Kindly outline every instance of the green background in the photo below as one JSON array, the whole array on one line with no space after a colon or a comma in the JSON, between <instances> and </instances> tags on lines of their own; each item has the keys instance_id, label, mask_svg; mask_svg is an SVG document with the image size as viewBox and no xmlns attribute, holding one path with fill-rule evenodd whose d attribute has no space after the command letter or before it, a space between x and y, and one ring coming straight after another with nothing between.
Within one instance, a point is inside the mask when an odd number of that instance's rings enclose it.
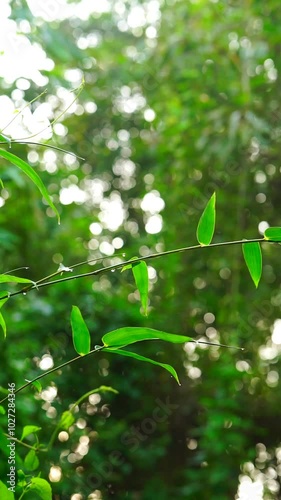
<instances>
[{"instance_id":1,"label":"green background","mask_svg":"<svg viewBox=\"0 0 281 500\"><path fill-rule=\"evenodd\" d=\"M215 190L217 195L217 222L213 242L259 237L266 224L280 227L280 138L281 8L278 0L129 2L124 0L103 3L105 12L94 2L89 17L84 3L68 2L77 12L64 19L64 1L40 2L38 16L27 2L10 1L11 17L17 24L17 30L33 46L41 46L54 65L40 71L43 81L24 75L24 80L1 78L1 94L9 97L19 109L47 88L47 93L31 105L32 113L45 101L51 110L50 119L57 117L72 101L83 76L86 84L76 103L59 119L65 128L54 127L50 143L84 157L84 161L37 146L13 145L10 151L28 161L40 175L61 214L60 226L31 181L6 161L1 161L1 177L4 184L0 214L0 251L2 272L24 265L30 269L18 273L35 281L56 271L61 260L67 266L92 258L104 257L101 265L108 265L116 259L101 252L120 237L124 245L116 253L125 253L127 258L196 244L196 229L202 211ZM261 282L257 291L244 264L241 246L203 249L152 260L149 318L143 317L131 272L115 272L96 278L74 280L11 298L2 309L8 328L7 340L1 339L0 360L0 384L5 390L11 381L18 387L41 372L39 364L45 354L51 356L55 366L75 356L71 338L70 315L72 304L79 306L90 330L94 347L106 332L125 326L144 326L209 341L217 341L246 348L243 352L229 349L173 345L158 341L139 344L134 349L140 354L174 366L179 373L180 387L164 369L105 353L83 359L43 379L43 397L29 388L16 397L18 437L25 425L40 425L39 442L47 445L62 413L85 393L102 385L112 386L119 394L105 393L80 405L65 441L56 439L50 452L39 454L40 466L32 473L23 462L28 450L17 444L18 468L32 475L40 470L47 481L51 467L60 467L61 481L52 482L53 499L145 499L240 499L247 486L250 499L279 499L281 467L280 423L281 403L279 376L281 344L272 341L273 325L280 315L280 247L264 243L262 247L264 264ZM1 478L6 481L6 437L1 435ZM120 225L112 228L106 211L121 209ZM146 210L143 198L151 192L159 203ZM162 231L149 233L147 223L154 215ZM89 229L92 223L100 224L101 233L95 236ZM7 431L7 415L0 416L1 429ZM74 272L86 272L95 268L85 265ZM71 202L62 203L67 192ZM36 441L32 436L25 441L30 444Z\"/></svg>"}]
</instances>

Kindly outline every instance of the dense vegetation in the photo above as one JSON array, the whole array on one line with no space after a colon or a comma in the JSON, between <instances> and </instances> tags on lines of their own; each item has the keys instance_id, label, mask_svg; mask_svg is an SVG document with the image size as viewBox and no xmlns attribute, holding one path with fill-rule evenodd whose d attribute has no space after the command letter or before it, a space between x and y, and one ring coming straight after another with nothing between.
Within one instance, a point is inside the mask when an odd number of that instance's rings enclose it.
<instances>
[{"instance_id":1,"label":"dense vegetation","mask_svg":"<svg viewBox=\"0 0 281 500\"><path fill-rule=\"evenodd\" d=\"M114 264L130 258L195 245L198 219L214 191L217 195L217 221L213 242L260 238L268 226L280 226L280 39L281 10L278 0L240 2L168 0L97 2L56 0L41 2L6 0L3 7L2 65L0 126L3 135L19 141L10 145L4 139L1 147L27 161L41 177L60 215L61 224L34 184L12 163L1 158L0 237L1 273L24 266L29 268L15 273L35 282L57 271L59 264L69 267L77 263L103 257L102 261L77 267L75 274ZM28 445L36 448L38 439L44 450L26 459L29 449L16 443L19 482L38 475L51 483L54 499L149 499L190 498L223 500L231 498L279 499L281 457L279 372L281 345L279 244L262 243L263 273L257 290L244 263L241 245L206 248L167 256L148 262L150 279L149 314L144 316L132 274L118 271L64 282L11 297L1 308L7 324L7 339L0 338L1 394L5 398L9 382L19 387L53 365L57 366L76 356L72 343L70 317L72 305L79 307L91 333L93 347L105 333L126 326L143 326L208 341L244 347L244 351L188 343L183 346L150 341L134 348L141 355L175 366L181 381L180 387L165 369L103 352L75 362L41 380L43 391L30 386L16 396L16 423L18 440L25 425L41 427L23 439ZM0 415L1 479L6 485L7 463L7 414ZM102 387L73 409L73 422L56 432L61 417L82 395ZM30 142L45 142L79 156L20 141L27 136ZM14 109L24 109L5 130L4 126L15 116ZM9 284L10 293L19 290L21 285ZM23 498L38 498L29 492ZM45 94L23 108L45 90Z\"/></svg>"}]
</instances>

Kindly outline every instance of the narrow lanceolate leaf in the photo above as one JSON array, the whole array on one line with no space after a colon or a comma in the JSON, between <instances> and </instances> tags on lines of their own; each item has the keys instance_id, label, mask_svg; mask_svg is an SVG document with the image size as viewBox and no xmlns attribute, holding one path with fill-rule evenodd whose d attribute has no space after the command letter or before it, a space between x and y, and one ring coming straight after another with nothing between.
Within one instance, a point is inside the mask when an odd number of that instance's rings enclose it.
<instances>
[{"instance_id":1,"label":"narrow lanceolate leaf","mask_svg":"<svg viewBox=\"0 0 281 500\"><path fill-rule=\"evenodd\" d=\"M147 358L136 353L122 350L106 349L104 349L103 352L105 351L108 352L124 356L130 357L136 359L140 361L147 362L161 367L165 369L175 378L179 385L181 385L180 384L177 373L174 368L170 365L168 364L160 363L151 359L152 358Z\"/></svg>"},{"instance_id":2,"label":"narrow lanceolate leaf","mask_svg":"<svg viewBox=\"0 0 281 500\"><path fill-rule=\"evenodd\" d=\"M147 267L146 262L142 261L138 261L140 262L127 264L122 268L121 272L124 272L125 270L132 269L132 270L137 288L140 294L140 297L144 312L147 317L148 310L147 312L148 306L148 288L149 284L148 271ZM138 257L134 257L130 260L138 259Z\"/></svg>"},{"instance_id":3,"label":"narrow lanceolate leaf","mask_svg":"<svg viewBox=\"0 0 281 500\"><path fill-rule=\"evenodd\" d=\"M4 338L6 338L7 333L6 324L3 316L1 312L0 314L0 325L2 329L4 334Z\"/></svg>"},{"instance_id":4,"label":"narrow lanceolate leaf","mask_svg":"<svg viewBox=\"0 0 281 500\"><path fill-rule=\"evenodd\" d=\"M7 274L1 274L0 277L0 283L29 283L35 285L35 282L29 279L18 277Z\"/></svg>"},{"instance_id":5,"label":"narrow lanceolate leaf","mask_svg":"<svg viewBox=\"0 0 281 500\"><path fill-rule=\"evenodd\" d=\"M77 353L81 356L90 353L90 334L86 324L78 307L76 306L72 306L71 319L72 336L73 340L74 347Z\"/></svg>"},{"instance_id":6,"label":"narrow lanceolate leaf","mask_svg":"<svg viewBox=\"0 0 281 500\"><path fill-rule=\"evenodd\" d=\"M60 217L58 212L54 204L51 199L45 186L38 175L32 167L22 159L15 155L0 148L0 157L4 158L22 170L33 182L37 187L49 205L57 215L58 222L60 222Z\"/></svg>"},{"instance_id":7,"label":"narrow lanceolate leaf","mask_svg":"<svg viewBox=\"0 0 281 500\"><path fill-rule=\"evenodd\" d=\"M117 349L131 344L137 342L147 340L162 340L173 343L183 343L188 342L193 340L192 338L185 336L167 333L153 329L140 327L124 327L119 329L109 332L102 337L102 341L105 347Z\"/></svg>"},{"instance_id":8,"label":"narrow lanceolate leaf","mask_svg":"<svg viewBox=\"0 0 281 500\"><path fill-rule=\"evenodd\" d=\"M6 332L7 334L6 328L6 324L3 316L1 312L0 313L0 325L2 329L4 334L4 339L6 336ZM2 307L8 299L8 292L2 292L1 295L6 298L1 298L0 296L0 310Z\"/></svg>"},{"instance_id":9,"label":"narrow lanceolate leaf","mask_svg":"<svg viewBox=\"0 0 281 500\"><path fill-rule=\"evenodd\" d=\"M267 240L272 241L281 242L281 227L270 227L266 229L264 233L264 239Z\"/></svg>"},{"instance_id":10,"label":"narrow lanceolate leaf","mask_svg":"<svg viewBox=\"0 0 281 500\"><path fill-rule=\"evenodd\" d=\"M254 243L242 244L242 249L245 261L249 271L252 279L257 288L261 277L262 269L262 255L259 242L252 242Z\"/></svg>"},{"instance_id":11,"label":"narrow lanceolate leaf","mask_svg":"<svg viewBox=\"0 0 281 500\"><path fill-rule=\"evenodd\" d=\"M147 317L148 301L148 288L149 284L148 271L146 262L142 261L139 262L135 264L132 264L132 270L134 277L136 285L140 294L141 301L144 312L144 313Z\"/></svg>"},{"instance_id":12,"label":"narrow lanceolate leaf","mask_svg":"<svg viewBox=\"0 0 281 500\"><path fill-rule=\"evenodd\" d=\"M209 245L211 243L213 236L215 227L216 211L216 194L214 193L208 202L200 219L197 228L197 239L200 245L205 246Z\"/></svg>"}]
</instances>

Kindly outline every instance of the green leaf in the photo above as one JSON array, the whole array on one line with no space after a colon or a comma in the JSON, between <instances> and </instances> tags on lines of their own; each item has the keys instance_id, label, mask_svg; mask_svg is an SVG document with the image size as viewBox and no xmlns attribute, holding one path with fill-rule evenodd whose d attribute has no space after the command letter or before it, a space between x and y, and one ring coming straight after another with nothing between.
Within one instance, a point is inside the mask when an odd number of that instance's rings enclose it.
<instances>
[{"instance_id":1,"label":"green leaf","mask_svg":"<svg viewBox=\"0 0 281 500\"><path fill-rule=\"evenodd\" d=\"M3 316L1 312L0 313L0 325L2 329L4 334L4 338L6 338L7 332L6 323Z\"/></svg>"},{"instance_id":2,"label":"green leaf","mask_svg":"<svg viewBox=\"0 0 281 500\"><path fill-rule=\"evenodd\" d=\"M37 469L39 465L39 461L37 456L35 450L30 450L26 456L24 460L24 465L27 470L32 471L36 470Z\"/></svg>"},{"instance_id":3,"label":"green leaf","mask_svg":"<svg viewBox=\"0 0 281 500\"><path fill-rule=\"evenodd\" d=\"M14 493L13 495L12 491L9 491L6 485L1 481L0 482L0 496L1 500L14 500Z\"/></svg>"},{"instance_id":4,"label":"green leaf","mask_svg":"<svg viewBox=\"0 0 281 500\"><path fill-rule=\"evenodd\" d=\"M9 298L9 292L5 291L1 291L0 298L0 310L2 306L6 303Z\"/></svg>"},{"instance_id":5,"label":"green leaf","mask_svg":"<svg viewBox=\"0 0 281 500\"><path fill-rule=\"evenodd\" d=\"M17 491L18 491L26 489L27 483L29 483L29 478L27 477L22 469L17 469ZM23 462L22 465L23 467Z\"/></svg>"},{"instance_id":6,"label":"green leaf","mask_svg":"<svg viewBox=\"0 0 281 500\"><path fill-rule=\"evenodd\" d=\"M262 255L260 245L258 242L253 242L246 244L242 244L242 249L245 261L249 271L252 279L257 289L261 277L262 269Z\"/></svg>"},{"instance_id":7,"label":"green leaf","mask_svg":"<svg viewBox=\"0 0 281 500\"><path fill-rule=\"evenodd\" d=\"M40 427L33 425L27 425L25 426L24 426L21 438L21 441L27 437L29 435L37 432L41 430L41 427Z\"/></svg>"},{"instance_id":8,"label":"green leaf","mask_svg":"<svg viewBox=\"0 0 281 500\"><path fill-rule=\"evenodd\" d=\"M0 277L0 283L27 283L35 285L35 282L29 279L25 278L18 277L7 274L1 274Z\"/></svg>"},{"instance_id":9,"label":"green leaf","mask_svg":"<svg viewBox=\"0 0 281 500\"><path fill-rule=\"evenodd\" d=\"M8 293L9 292L1 292L0 300L0 310L2 307L8 299L9 298ZM0 325L2 329L4 334L4 338L6 338L6 324L3 316L1 312L0 315ZM1 297L2 295L4 298Z\"/></svg>"},{"instance_id":10,"label":"green leaf","mask_svg":"<svg viewBox=\"0 0 281 500\"><path fill-rule=\"evenodd\" d=\"M29 491L36 492L37 496L38 499L45 500L52 500L52 492L50 484L45 480L39 477L33 477L31 480Z\"/></svg>"},{"instance_id":11,"label":"green leaf","mask_svg":"<svg viewBox=\"0 0 281 500\"><path fill-rule=\"evenodd\" d=\"M98 388L89 391L81 396L72 406L70 411L67 411L62 415L61 420L59 425L66 425L67 428L74 423L74 417L72 416L76 406L80 405L83 401L83 400L87 398L91 395L95 393L102 392L113 392L114 394L118 394L118 391L114 389L111 387L102 385ZM71 418L70 416L69 414L71 414Z\"/></svg>"},{"instance_id":12,"label":"green leaf","mask_svg":"<svg viewBox=\"0 0 281 500\"><path fill-rule=\"evenodd\" d=\"M0 157L4 158L22 170L33 182L37 187L49 205L57 215L58 223L60 223L60 217L58 212L55 206L50 197L46 188L38 175L34 169L27 163L23 160L17 156L0 148Z\"/></svg>"},{"instance_id":13,"label":"green leaf","mask_svg":"<svg viewBox=\"0 0 281 500\"><path fill-rule=\"evenodd\" d=\"M37 380L33 381L31 381L27 379L24 380L29 383L40 393L42 391L42 387L41 383Z\"/></svg>"},{"instance_id":14,"label":"green leaf","mask_svg":"<svg viewBox=\"0 0 281 500\"><path fill-rule=\"evenodd\" d=\"M75 419L71 411L68 410L64 412L62 414L58 425L59 429L68 430L71 425L75 422Z\"/></svg>"},{"instance_id":15,"label":"green leaf","mask_svg":"<svg viewBox=\"0 0 281 500\"><path fill-rule=\"evenodd\" d=\"M0 416L2 413L2 415L6 413L5 408L2 406L0 406Z\"/></svg>"},{"instance_id":16,"label":"green leaf","mask_svg":"<svg viewBox=\"0 0 281 500\"><path fill-rule=\"evenodd\" d=\"M141 261L135 264L132 264L132 270L134 277L136 285L140 294L141 301L145 316L147 316L148 300L148 288L149 282L147 265L145 261Z\"/></svg>"},{"instance_id":17,"label":"green leaf","mask_svg":"<svg viewBox=\"0 0 281 500\"><path fill-rule=\"evenodd\" d=\"M11 139L8 137L2 134L0 134L0 141L9 144L10 147L11 145Z\"/></svg>"},{"instance_id":18,"label":"green leaf","mask_svg":"<svg viewBox=\"0 0 281 500\"><path fill-rule=\"evenodd\" d=\"M40 382L36 380L37 381L32 381L31 384L36 388L39 393L42 391L42 386Z\"/></svg>"},{"instance_id":19,"label":"green leaf","mask_svg":"<svg viewBox=\"0 0 281 500\"><path fill-rule=\"evenodd\" d=\"M128 345L137 342L147 340L162 340L173 343L182 343L192 341L193 339L189 337L180 335L172 334L157 330L148 328L138 327L125 327L109 332L102 337L102 341L105 347L117 349Z\"/></svg>"},{"instance_id":20,"label":"green leaf","mask_svg":"<svg viewBox=\"0 0 281 500\"><path fill-rule=\"evenodd\" d=\"M264 233L264 239L267 240L272 241L281 242L281 227L270 227L266 229Z\"/></svg>"},{"instance_id":21,"label":"green leaf","mask_svg":"<svg viewBox=\"0 0 281 500\"><path fill-rule=\"evenodd\" d=\"M137 359L137 360L147 362L161 367L165 369L169 372L170 372L172 376L176 379L177 382L180 386L180 384L177 373L173 367L171 365L157 362L149 358L140 355L133 352L125 351L121 349L122 350L107 349L107 348L102 351L104 352L108 352Z\"/></svg>"},{"instance_id":22,"label":"green leaf","mask_svg":"<svg viewBox=\"0 0 281 500\"><path fill-rule=\"evenodd\" d=\"M211 197L206 206L203 213L200 218L197 228L197 239L200 245L205 246L209 245L211 243L213 236L215 227L216 211L216 206L215 208L216 200L216 193L213 193L212 197Z\"/></svg>"},{"instance_id":23,"label":"green leaf","mask_svg":"<svg viewBox=\"0 0 281 500\"><path fill-rule=\"evenodd\" d=\"M125 272L124 271L132 268L132 266L133 262L131 263L129 263L122 267L121 272ZM129 260L133 260L132 261L137 259L140 257L135 256L133 257Z\"/></svg>"},{"instance_id":24,"label":"green leaf","mask_svg":"<svg viewBox=\"0 0 281 500\"><path fill-rule=\"evenodd\" d=\"M74 347L77 353L82 356L90 352L90 334L86 324L78 307L76 306L72 306L71 319L72 335Z\"/></svg>"}]
</instances>

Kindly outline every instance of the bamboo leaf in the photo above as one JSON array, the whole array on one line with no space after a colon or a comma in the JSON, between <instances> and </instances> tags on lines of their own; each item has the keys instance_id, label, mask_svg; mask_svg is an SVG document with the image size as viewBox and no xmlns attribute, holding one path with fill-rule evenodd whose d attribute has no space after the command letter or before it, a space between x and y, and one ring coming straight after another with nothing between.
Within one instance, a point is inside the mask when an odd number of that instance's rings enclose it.
<instances>
[{"instance_id":1,"label":"bamboo leaf","mask_svg":"<svg viewBox=\"0 0 281 500\"><path fill-rule=\"evenodd\" d=\"M161 367L167 370L176 380L179 385L181 385L180 384L177 373L173 367L171 365L157 362L151 359L140 355L136 353L117 349L116 350L112 349L106 349L108 348L104 349L103 348L103 352L108 352L119 355L124 356L130 357L136 359L140 361L147 362Z\"/></svg>"},{"instance_id":2,"label":"bamboo leaf","mask_svg":"<svg viewBox=\"0 0 281 500\"><path fill-rule=\"evenodd\" d=\"M9 292L6 292L2 291L0 297L0 310L5 303L6 303L9 298Z\"/></svg>"},{"instance_id":3,"label":"bamboo leaf","mask_svg":"<svg viewBox=\"0 0 281 500\"><path fill-rule=\"evenodd\" d=\"M124 327L119 329L109 332L102 337L102 341L105 347L117 349L121 348L136 342L147 340L162 340L173 343L183 343L188 342L194 340L190 337L173 334L160 331L154 329L139 327Z\"/></svg>"},{"instance_id":4,"label":"bamboo leaf","mask_svg":"<svg viewBox=\"0 0 281 500\"><path fill-rule=\"evenodd\" d=\"M76 306L72 306L71 319L72 336L73 340L74 347L77 353L82 356L90 352L90 334L87 326L78 307Z\"/></svg>"},{"instance_id":5,"label":"bamboo leaf","mask_svg":"<svg viewBox=\"0 0 281 500\"><path fill-rule=\"evenodd\" d=\"M35 282L29 279L25 278L18 277L7 274L1 274L0 277L0 283L27 283L35 285Z\"/></svg>"},{"instance_id":6,"label":"bamboo leaf","mask_svg":"<svg viewBox=\"0 0 281 500\"><path fill-rule=\"evenodd\" d=\"M4 338L6 338L7 333L6 324L3 316L1 312L0 313L0 325L2 329L4 334Z\"/></svg>"},{"instance_id":7,"label":"bamboo leaf","mask_svg":"<svg viewBox=\"0 0 281 500\"><path fill-rule=\"evenodd\" d=\"M216 211L216 193L213 193L212 197L211 197L206 206L203 213L200 218L197 228L197 239L200 245L205 246L209 245L211 243L213 236L215 227Z\"/></svg>"},{"instance_id":8,"label":"bamboo leaf","mask_svg":"<svg viewBox=\"0 0 281 500\"><path fill-rule=\"evenodd\" d=\"M242 249L244 258L252 279L257 289L261 277L262 271L262 255L260 245L258 242L252 242L254 243L242 244Z\"/></svg>"},{"instance_id":9,"label":"bamboo leaf","mask_svg":"<svg viewBox=\"0 0 281 500\"><path fill-rule=\"evenodd\" d=\"M132 269L133 274L137 288L140 294L140 297L145 316L147 316L148 310L148 288L149 284L148 271L147 266L145 261L140 261L136 263L133 262L125 265L121 270L123 273L125 270ZM130 260L138 259L138 257L134 257Z\"/></svg>"},{"instance_id":10,"label":"bamboo leaf","mask_svg":"<svg viewBox=\"0 0 281 500\"><path fill-rule=\"evenodd\" d=\"M33 381L30 381L26 379L27 382L31 382L31 383L36 390L40 393L42 391L42 387L41 383L37 380Z\"/></svg>"},{"instance_id":11,"label":"bamboo leaf","mask_svg":"<svg viewBox=\"0 0 281 500\"><path fill-rule=\"evenodd\" d=\"M7 331L6 328L6 323L3 316L1 312L0 313L0 325L2 329L4 334L4 338L6 338ZM1 295L2 295L6 298L1 298L0 296L0 310L5 303L6 303L9 297L8 296L8 292L2 292Z\"/></svg>"},{"instance_id":12,"label":"bamboo leaf","mask_svg":"<svg viewBox=\"0 0 281 500\"><path fill-rule=\"evenodd\" d=\"M34 169L27 163L23 160L17 156L13 154L2 149L0 149L0 157L4 158L22 170L33 182L37 187L49 205L57 215L58 223L60 223L60 217L58 212L55 206L50 197L46 188L38 175Z\"/></svg>"},{"instance_id":13,"label":"bamboo leaf","mask_svg":"<svg viewBox=\"0 0 281 500\"><path fill-rule=\"evenodd\" d=\"M148 270L146 262L142 261L139 262L135 264L132 264L132 270L134 277L136 285L140 294L141 301L145 316L147 316L148 310L148 287L149 285Z\"/></svg>"},{"instance_id":14,"label":"bamboo leaf","mask_svg":"<svg viewBox=\"0 0 281 500\"><path fill-rule=\"evenodd\" d=\"M264 233L264 239L267 240L272 241L281 242L281 227L270 227L266 229Z\"/></svg>"},{"instance_id":15,"label":"bamboo leaf","mask_svg":"<svg viewBox=\"0 0 281 500\"><path fill-rule=\"evenodd\" d=\"M0 141L6 143L10 146L11 146L11 139L8 137L2 134L0 134Z\"/></svg>"}]
</instances>

